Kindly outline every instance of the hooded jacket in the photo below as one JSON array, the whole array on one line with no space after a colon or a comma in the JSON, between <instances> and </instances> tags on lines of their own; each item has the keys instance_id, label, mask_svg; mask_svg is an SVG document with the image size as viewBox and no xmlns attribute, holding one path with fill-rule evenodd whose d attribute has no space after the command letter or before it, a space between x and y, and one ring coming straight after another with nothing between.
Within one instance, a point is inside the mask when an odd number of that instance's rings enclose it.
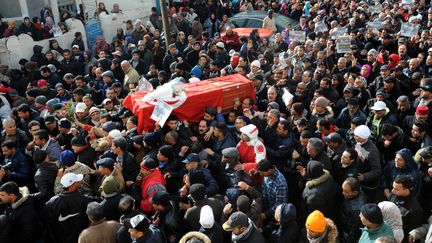
<instances>
[{"instance_id":1,"label":"hooded jacket","mask_svg":"<svg viewBox=\"0 0 432 243\"><path fill-rule=\"evenodd\" d=\"M411 153L408 149L404 148L395 153L402 157L405 162L405 166L402 168L397 168L394 160L389 163L385 168L383 174L384 184L385 188L392 190L392 184L395 178L399 175L406 175L410 176L413 180L415 184L413 189L413 193L416 194L418 191L420 184L420 177L418 171L418 167L413 158Z\"/></svg>"},{"instance_id":2,"label":"hooded jacket","mask_svg":"<svg viewBox=\"0 0 432 243\"><path fill-rule=\"evenodd\" d=\"M180 243L185 243L192 239L192 238L196 238L200 240L202 242L207 243L211 243L212 241L203 233L195 231L191 231L193 232L189 232L182 237L179 242Z\"/></svg>"},{"instance_id":3,"label":"hooded jacket","mask_svg":"<svg viewBox=\"0 0 432 243\"><path fill-rule=\"evenodd\" d=\"M395 238L398 243L402 242L403 238L404 238L404 234L402 226L403 225L401 213L398 207L394 203L387 201L383 201L378 204L382 212L384 220L389 224L392 229Z\"/></svg>"},{"instance_id":4,"label":"hooded jacket","mask_svg":"<svg viewBox=\"0 0 432 243\"><path fill-rule=\"evenodd\" d=\"M280 243L296 243L298 240L298 226L296 220L296 209L293 204L283 203L281 206L280 224L274 229L273 229L271 237L271 242Z\"/></svg>"},{"instance_id":5,"label":"hooded jacket","mask_svg":"<svg viewBox=\"0 0 432 243\"><path fill-rule=\"evenodd\" d=\"M27 187L19 188L20 195L17 195L18 197L16 201L7 206L4 213L7 217L11 225L11 242L18 243L32 242L35 235L35 227L36 219L35 210L33 204L33 200L29 196L29 191Z\"/></svg>"},{"instance_id":6,"label":"hooded jacket","mask_svg":"<svg viewBox=\"0 0 432 243\"><path fill-rule=\"evenodd\" d=\"M242 127L240 130L242 133L249 137L250 141L246 142L240 141L237 146L239 153L241 162L244 164L244 170L247 172L255 168L257 163L262 160L266 158L266 152L265 147L262 142L258 138L258 130L256 126L252 124Z\"/></svg>"},{"instance_id":7,"label":"hooded jacket","mask_svg":"<svg viewBox=\"0 0 432 243\"><path fill-rule=\"evenodd\" d=\"M33 51L34 53L31 58L31 61L37 62L38 66L44 65L43 64L45 60L45 57L43 53L42 54L43 47L39 45L35 45L33 48Z\"/></svg>"},{"instance_id":8,"label":"hooded jacket","mask_svg":"<svg viewBox=\"0 0 432 243\"><path fill-rule=\"evenodd\" d=\"M159 169L160 168L156 168L151 174L143 178L141 182L141 199L140 208L144 213L149 214L153 212L153 207L150 201L154 194L155 193L161 190L165 190L165 187L166 183L164 178Z\"/></svg>"},{"instance_id":9,"label":"hooded jacket","mask_svg":"<svg viewBox=\"0 0 432 243\"><path fill-rule=\"evenodd\" d=\"M305 212L307 215L315 210L319 210L325 215L331 218L334 214L335 197L336 193L336 187L332 177L328 171L324 169L324 173L320 176L312 179L306 182L304 191L303 192L303 203L305 208Z\"/></svg>"}]
</instances>

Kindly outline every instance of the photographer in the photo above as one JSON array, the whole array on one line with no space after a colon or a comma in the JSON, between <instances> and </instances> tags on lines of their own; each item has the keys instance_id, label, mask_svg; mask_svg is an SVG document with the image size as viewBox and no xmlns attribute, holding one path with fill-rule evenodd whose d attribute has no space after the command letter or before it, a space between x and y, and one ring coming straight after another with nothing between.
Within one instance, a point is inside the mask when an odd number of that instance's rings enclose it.
<instances>
[{"instance_id":1,"label":"photographer","mask_svg":"<svg viewBox=\"0 0 432 243\"><path fill-rule=\"evenodd\" d=\"M19 185L20 187L25 186L29 187L33 185L32 180L32 167L31 163L27 159L25 155L20 152L17 148L16 142L11 140L6 140L1 145L2 152L5 157L5 159L1 165L0 174L0 181L13 181Z\"/></svg>"}]
</instances>

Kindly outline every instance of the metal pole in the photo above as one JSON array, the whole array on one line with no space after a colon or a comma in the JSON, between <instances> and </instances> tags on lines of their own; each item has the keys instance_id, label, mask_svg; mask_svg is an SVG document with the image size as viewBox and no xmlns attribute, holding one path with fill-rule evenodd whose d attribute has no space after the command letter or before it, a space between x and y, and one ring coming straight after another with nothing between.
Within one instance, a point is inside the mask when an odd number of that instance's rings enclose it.
<instances>
[{"instance_id":1,"label":"metal pole","mask_svg":"<svg viewBox=\"0 0 432 243\"><path fill-rule=\"evenodd\" d=\"M161 9L163 25L164 32L165 38L165 44L167 52L169 49L171 35L170 37L170 31L169 26L167 9L166 4L166 0L160 0L161 5Z\"/></svg>"}]
</instances>

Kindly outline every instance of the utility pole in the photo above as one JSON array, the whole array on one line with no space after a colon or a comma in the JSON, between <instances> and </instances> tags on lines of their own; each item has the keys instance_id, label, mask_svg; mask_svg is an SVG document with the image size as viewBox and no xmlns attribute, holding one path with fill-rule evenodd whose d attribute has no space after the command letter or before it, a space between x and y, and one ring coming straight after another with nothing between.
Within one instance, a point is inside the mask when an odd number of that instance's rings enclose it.
<instances>
[{"instance_id":1,"label":"utility pole","mask_svg":"<svg viewBox=\"0 0 432 243\"><path fill-rule=\"evenodd\" d=\"M167 9L166 0L160 0L161 6L161 11L163 24L163 28L165 39L165 43L166 49L168 52L169 48L171 35L170 36L170 31L169 26Z\"/></svg>"}]
</instances>

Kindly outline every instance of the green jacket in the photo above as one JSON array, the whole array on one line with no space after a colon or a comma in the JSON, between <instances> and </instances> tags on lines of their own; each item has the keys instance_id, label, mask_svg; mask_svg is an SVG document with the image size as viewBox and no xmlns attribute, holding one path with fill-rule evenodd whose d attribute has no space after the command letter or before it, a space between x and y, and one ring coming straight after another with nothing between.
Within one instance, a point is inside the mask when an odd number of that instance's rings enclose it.
<instances>
[{"instance_id":1,"label":"green jacket","mask_svg":"<svg viewBox=\"0 0 432 243\"><path fill-rule=\"evenodd\" d=\"M382 225L375 229L370 229L366 227L362 228L362 234L358 242L359 243L374 243L377 238L384 236L394 236L391 228L385 221Z\"/></svg>"}]
</instances>

